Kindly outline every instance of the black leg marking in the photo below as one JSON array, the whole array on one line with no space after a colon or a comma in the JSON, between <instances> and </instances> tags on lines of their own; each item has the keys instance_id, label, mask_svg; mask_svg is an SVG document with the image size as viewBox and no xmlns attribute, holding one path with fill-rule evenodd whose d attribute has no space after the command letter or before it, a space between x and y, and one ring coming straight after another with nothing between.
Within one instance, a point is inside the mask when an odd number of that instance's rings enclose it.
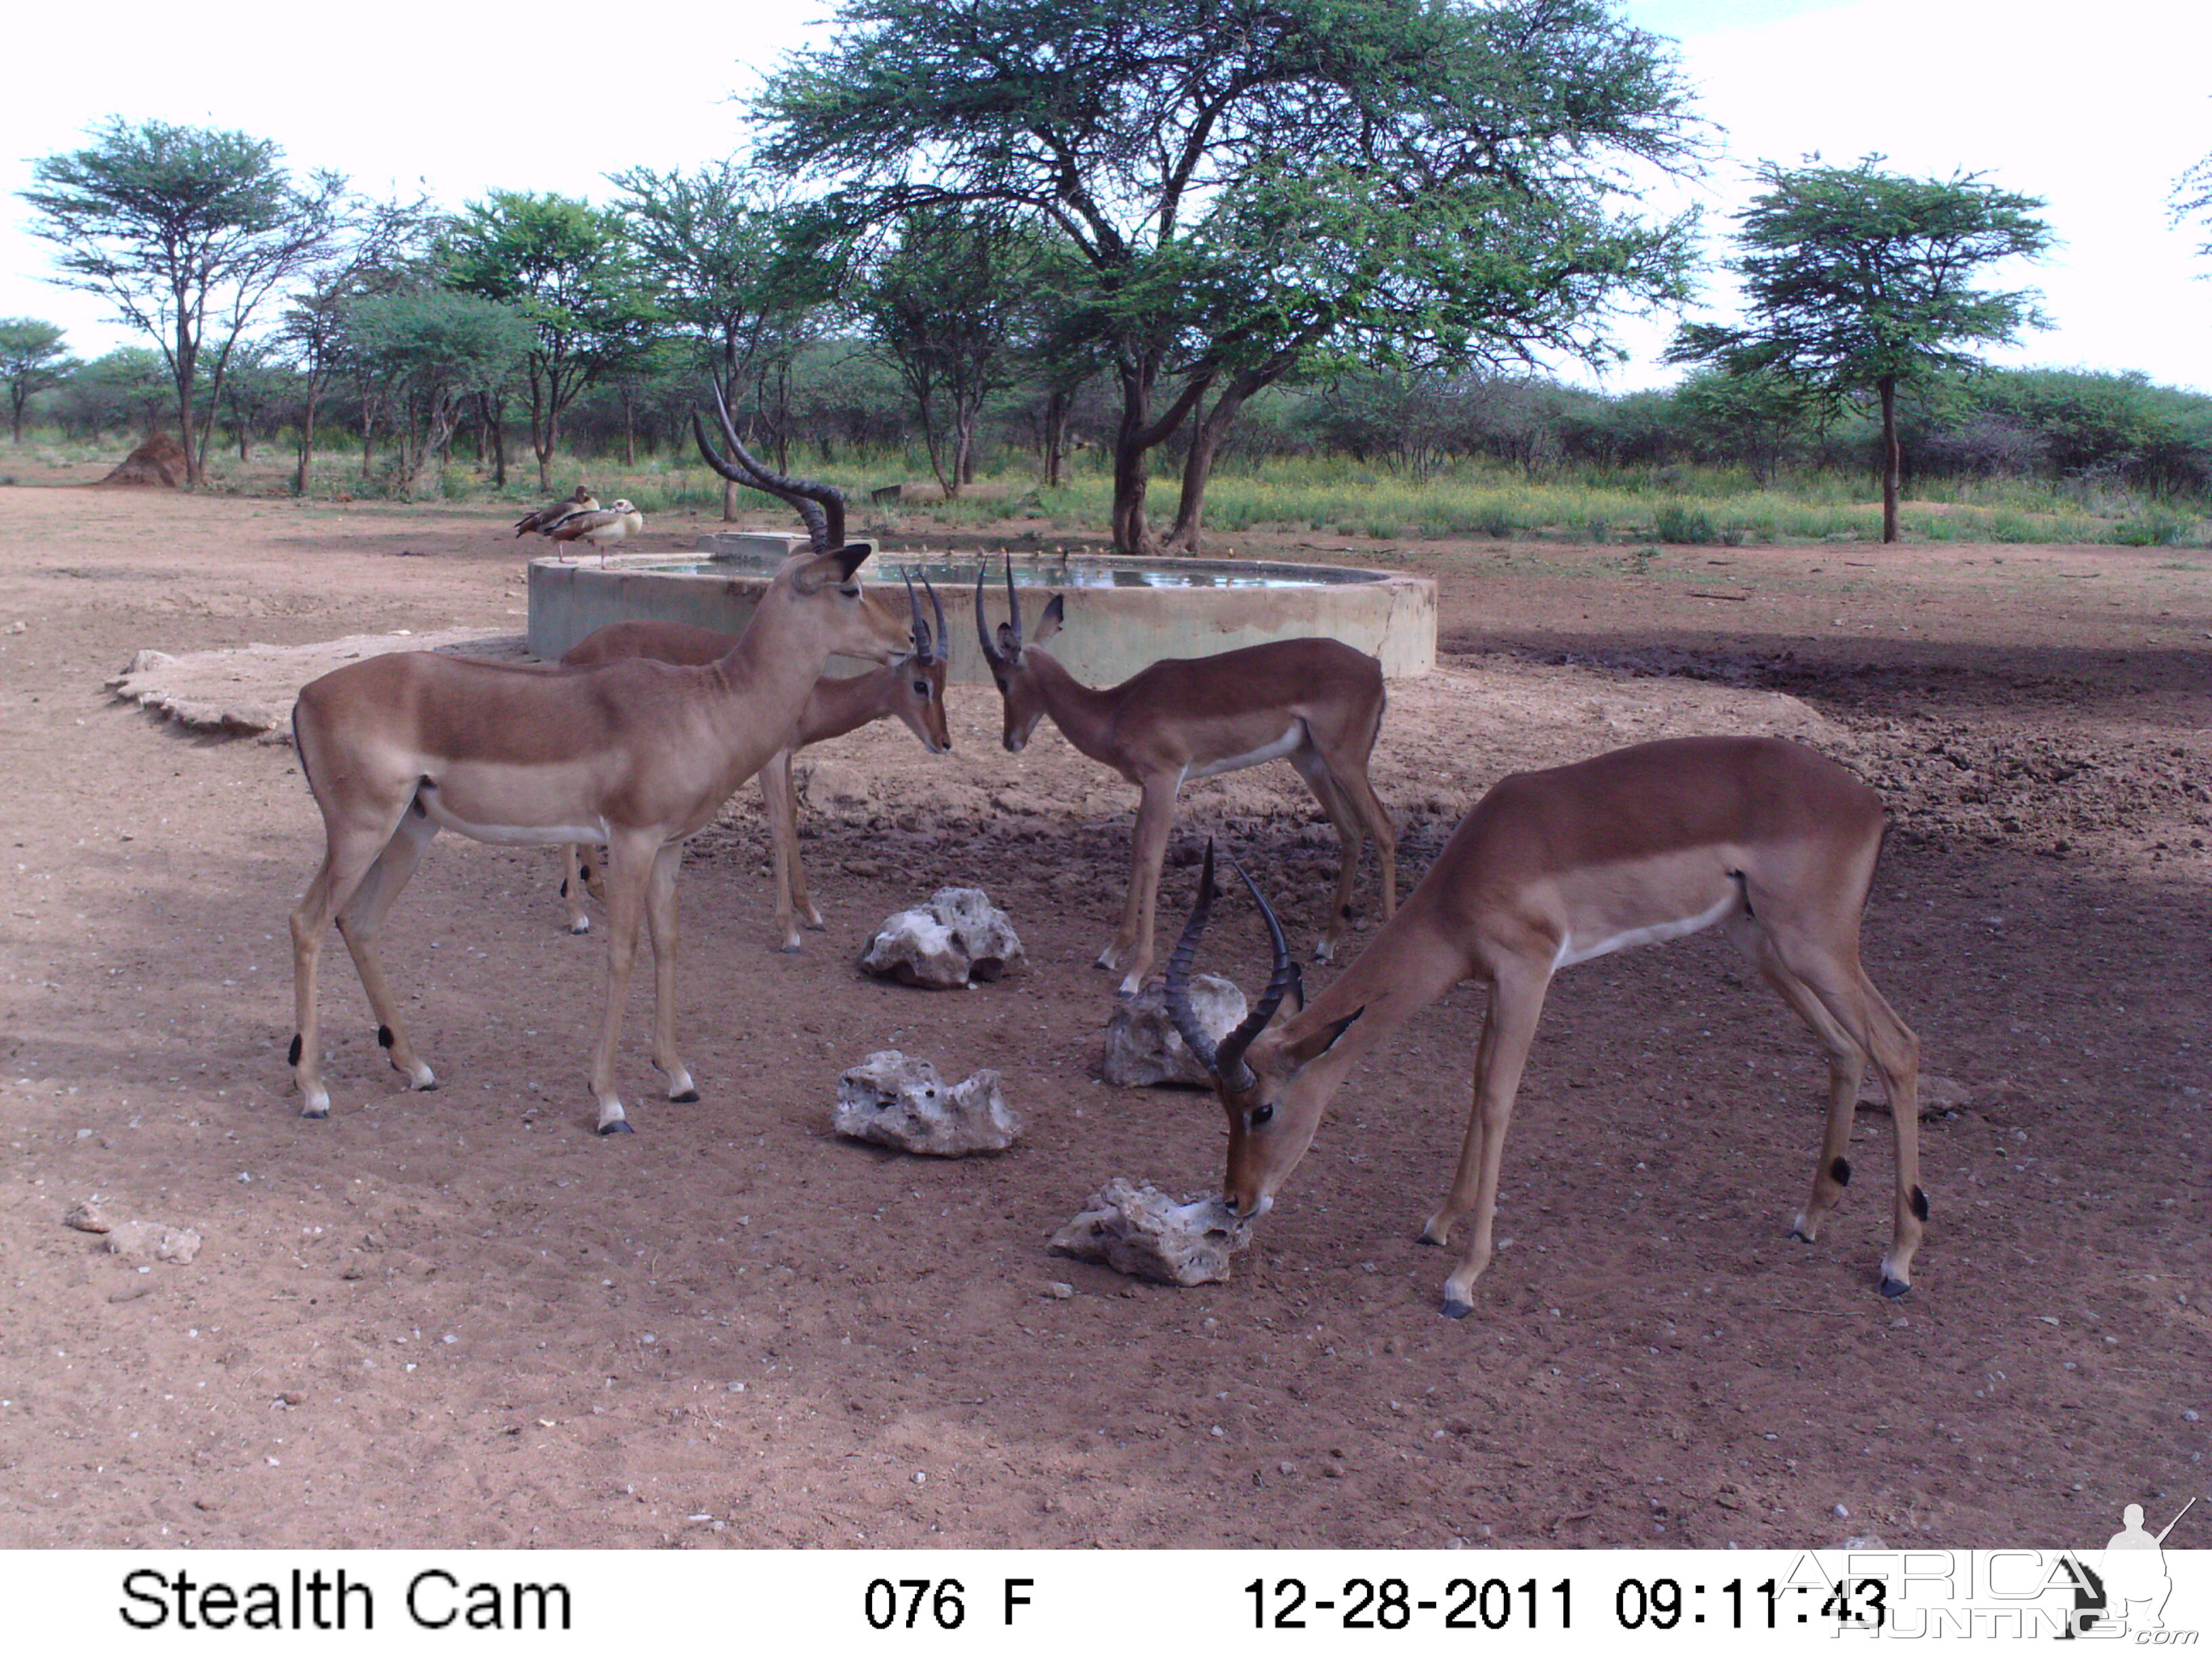
<instances>
[{"instance_id":1,"label":"black leg marking","mask_svg":"<svg viewBox=\"0 0 2212 1659\"><path fill-rule=\"evenodd\" d=\"M378 1028L378 1041L380 1047L388 1050L394 1045L394 1035L387 1025L380 1024Z\"/></svg>"},{"instance_id":2,"label":"black leg marking","mask_svg":"<svg viewBox=\"0 0 2212 1659\"><path fill-rule=\"evenodd\" d=\"M1848 1186L1851 1179L1852 1170L1848 1159L1838 1156L1830 1165L1829 1175L1840 1186Z\"/></svg>"},{"instance_id":3,"label":"black leg marking","mask_svg":"<svg viewBox=\"0 0 2212 1659\"><path fill-rule=\"evenodd\" d=\"M302 1051L302 1042L300 1035L295 1034L291 1040L288 1054L288 1064L296 1066L300 1060Z\"/></svg>"},{"instance_id":4,"label":"black leg marking","mask_svg":"<svg viewBox=\"0 0 2212 1659\"><path fill-rule=\"evenodd\" d=\"M1911 1190L1911 1203L1913 1212L1917 1218L1923 1223L1928 1219L1929 1212L1929 1201L1923 1191L1916 1185Z\"/></svg>"},{"instance_id":5,"label":"black leg marking","mask_svg":"<svg viewBox=\"0 0 2212 1659\"><path fill-rule=\"evenodd\" d=\"M1341 917L1346 921L1352 920L1353 915L1353 908L1349 902L1341 908Z\"/></svg>"},{"instance_id":6,"label":"black leg marking","mask_svg":"<svg viewBox=\"0 0 2212 1659\"><path fill-rule=\"evenodd\" d=\"M564 878L559 888L560 896L566 899L569 895L570 884L568 879Z\"/></svg>"}]
</instances>

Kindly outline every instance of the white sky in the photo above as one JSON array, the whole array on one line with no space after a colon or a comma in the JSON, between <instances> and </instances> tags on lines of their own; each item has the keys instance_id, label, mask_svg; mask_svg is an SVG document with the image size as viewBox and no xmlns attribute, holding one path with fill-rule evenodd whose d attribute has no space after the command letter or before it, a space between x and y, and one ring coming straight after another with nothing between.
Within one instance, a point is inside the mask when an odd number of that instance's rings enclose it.
<instances>
[{"instance_id":1,"label":"white sky","mask_svg":"<svg viewBox=\"0 0 2212 1659\"><path fill-rule=\"evenodd\" d=\"M113 0L88 14L27 9L9 31L9 83L0 99L0 316L35 315L64 324L78 354L92 356L130 338L94 301L43 282L52 249L25 233L31 160L81 146L90 126L112 113L232 128L278 141L295 167L334 167L369 191L422 185L448 206L498 187L606 197L604 173L636 165L689 167L738 148L740 127L729 96L787 49L819 38L819 0L679 0L629 15L562 0L495 8L395 0L364 8L302 8L293 0L233 0L199 22L171 5ZM2144 371L2158 380L2212 390L2211 261L2191 254L2212 230L2167 227L2166 202L2176 176L2212 149L2212 5L2196 0L1627 0L1636 21L1680 40L1705 115L1726 131L1726 157L1696 190L1717 246L1760 158L1794 163L1809 151L1840 165L1879 149L1894 171L1944 177L1960 168L2043 198L2061 246L2041 264L1995 272L1996 282L2041 288L2054 326L1999 360ZM1656 317L1621 331L1637 361L1607 382L1624 390L1674 379L1654 363L1674 319ZM1729 289L1717 277L1711 296L1724 309Z\"/></svg>"}]
</instances>

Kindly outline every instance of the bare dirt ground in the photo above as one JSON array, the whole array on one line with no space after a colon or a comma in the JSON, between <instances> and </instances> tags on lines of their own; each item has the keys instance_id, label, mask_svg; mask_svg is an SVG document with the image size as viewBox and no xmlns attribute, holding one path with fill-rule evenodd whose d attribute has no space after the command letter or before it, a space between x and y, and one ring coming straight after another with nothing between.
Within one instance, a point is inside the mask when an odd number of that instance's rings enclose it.
<instances>
[{"instance_id":1,"label":"bare dirt ground","mask_svg":"<svg viewBox=\"0 0 2212 1659\"><path fill-rule=\"evenodd\" d=\"M2085 1543L2108 1535L2122 1505L2203 1492L2212 1359L2207 1236L2212 987L2212 556L2170 550L1932 546L1635 550L1480 542L1382 547L1240 536L1245 550L1407 566L1442 582L1443 670L1394 690L1376 777L1403 827L1402 885L1497 775L1670 732L1784 731L1828 748L1883 789L1896 823L1866 925L1869 969L1921 1036L1945 1109L1922 1133L1932 1227L1902 1303L1874 1293L1887 1212L1888 1119L1861 1113L1858 1188L1815 1247L1783 1236L1815 1153L1823 1071L1808 1033L1714 938L1593 962L1557 982L1512 1131L1497 1259L1464 1322L1436 1315L1444 1260L1413 1237L1449 1176L1480 1009L1465 991L1429 1010L1346 1086L1314 1152L1225 1285L1173 1291L1047 1255L1043 1241L1113 1174L1196 1192L1218 1175L1222 1128L1210 1098L1096 1082L1111 981L1089 967L1119 903L1133 793L1049 735L1008 757L988 690L955 691L956 755L939 762L882 727L811 757L806 854L831 929L795 959L771 952L763 835L749 791L695 847L685 888L682 1032L705 1100L676 1106L653 1094L637 993L622 1074L638 1134L599 1140L583 1080L599 995L600 943L564 934L546 854L441 840L392 918L392 957L440 1091L399 1092L342 951L325 959L332 1119L304 1123L289 1086L289 912L320 854L319 823L287 747L187 731L103 689L128 658L394 632L520 633L522 554L493 508L416 509L27 487L0 489L0 744L8 774L0 962L0 1546L1321 1546ZM836 1140L826 1127L838 1072L889 1046L927 1054L949 1078L996 1066L1030 1133L1006 1156L936 1164ZM1024 934L1030 970L971 994L933 994L862 981L852 958L879 919L952 881L986 885ZM1285 768L1192 790L1176 859L1222 833L1310 930L1334 860L1329 832ZM198 1231L189 1265L118 1256L62 1218L93 1195L112 1213ZM1257 981L1257 933L1243 905L1218 924L1206 965ZM662 520L645 546L685 547L706 524ZM1163 907L1179 917L1191 872L1176 868Z\"/></svg>"}]
</instances>

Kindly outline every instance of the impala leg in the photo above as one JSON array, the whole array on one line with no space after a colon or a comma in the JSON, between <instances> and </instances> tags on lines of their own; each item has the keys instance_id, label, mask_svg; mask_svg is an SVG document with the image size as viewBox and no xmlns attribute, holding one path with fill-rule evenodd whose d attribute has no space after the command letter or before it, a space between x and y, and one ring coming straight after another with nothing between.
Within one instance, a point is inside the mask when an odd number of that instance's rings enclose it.
<instances>
[{"instance_id":1,"label":"impala leg","mask_svg":"<svg viewBox=\"0 0 2212 1659\"><path fill-rule=\"evenodd\" d=\"M1739 915L1727 923L1728 936L1751 957L1764 978L1814 1032L1828 1056L1829 1097L1821 1144L1807 1200L1790 1219L1790 1235L1807 1243L1814 1241L1825 1219L1841 1200L1852 1173L1847 1152L1866 1052L1831 1015L1810 987L1787 966L1772 939L1758 921Z\"/></svg>"},{"instance_id":2,"label":"impala leg","mask_svg":"<svg viewBox=\"0 0 2212 1659\"><path fill-rule=\"evenodd\" d=\"M797 847L795 791L792 777L792 750L781 750L758 774L772 846L776 931L781 941L779 950L793 954L803 949L798 920L802 917L809 927L820 930L827 926L810 898Z\"/></svg>"},{"instance_id":3,"label":"impala leg","mask_svg":"<svg viewBox=\"0 0 2212 1659\"><path fill-rule=\"evenodd\" d=\"M325 859L290 918L295 975L295 1021L289 1059L303 1099L302 1115L310 1118L327 1117L330 1102L320 1073L319 1002L319 964L324 945L339 905L348 900L388 839L389 829L350 832L335 824L329 824Z\"/></svg>"},{"instance_id":4,"label":"impala leg","mask_svg":"<svg viewBox=\"0 0 2212 1659\"><path fill-rule=\"evenodd\" d=\"M1182 779L1180 772L1146 779L1133 836L1131 880L1123 914L1114 939L1097 959L1097 967L1125 970L1119 994L1134 996L1152 963L1158 888Z\"/></svg>"},{"instance_id":5,"label":"impala leg","mask_svg":"<svg viewBox=\"0 0 2212 1659\"><path fill-rule=\"evenodd\" d=\"M653 1052L653 1063L666 1076L668 1097L678 1103L696 1102L700 1097L689 1073L678 1054L675 1036L675 988L678 935L677 883L682 862L683 843L676 842L665 844L653 859L647 890L647 919L655 957L655 1018Z\"/></svg>"},{"instance_id":6,"label":"impala leg","mask_svg":"<svg viewBox=\"0 0 2212 1659\"><path fill-rule=\"evenodd\" d=\"M1334 825L1340 843L1340 872L1326 927L1314 950L1314 960L1322 963L1332 961L1352 923L1352 905L1364 835L1363 824L1349 798L1339 786L1318 753L1310 748L1295 751L1291 758Z\"/></svg>"},{"instance_id":7,"label":"impala leg","mask_svg":"<svg viewBox=\"0 0 2212 1659\"><path fill-rule=\"evenodd\" d=\"M1395 829L1393 818L1368 780L1364 762L1358 767L1338 767L1334 775L1375 843L1379 869L1382 921L1388 922L1395 914L1397 898L1395 890Z\"/></svg>"},{"instance_id":8,"label":"impala leg","mask_svg":"<svg viewBox=\"0 0 2212 1659\"><path fill-rule=\"evenodd\" d=\"M1910 1263L1923 1235L1928 1201L1917 1182L1917 1124L1918 1042L1866 976L1857 959L1855 939L1847 935L1832 945L1797 927L1770 925L1771 949L1783 971L1802 986L1808 1000L1825 1018L1816 1021L1773 974L1768 976L1830 1045L1832 1079L1830 1112L1812 1196L1794 1231L1809 1239L1849 1179L1850 1165L1844 1157L1864 1056L1871 1058L1883 1081L1891 1107L1896 1168L1891 1247L1882 1258L1881 1287L1885 1296L1900 1296L1910 1287ZM1836 1040L1853 1052L1847 1088L1837 1076Z\"/></svg>"},{"instance_id":9,"label":"impala leg","mask_svg":"<svg viewBox=\"0 0 2212 1659\"><path fill-rule=\"evenodd\" d=\"M1502 969L1493 981L1482 1036L1479 1043L1469 1123L1455 1180L1443 1207L1431 1218L1421 1236L1429 1242L1443 1243L1458 1221L1472 1213L1474 1228L1460 1261L1445 1281L1443 1313L1455 1319L1473 1312L1472 1285L1491 1261L1497 1193L1504 1148L1516 1094L1534 1036L1550 975L1545 966L1512 963Z\"/></svg>"},{"instance_id":10,"label":"impala leg","mask_svg":"<svg viewBox=\"0 0 2212 1659\"><path fill-rule=\"evenodd\" d=\"M560 891L568 914L568 933L580 935L590 930L590 921L583 902L588 880L596 880L595 874L588 879L586 873L587 868L576 843L563 843L562 850L564 870Z\"/></svg>"},{"instance_id":11,"label":"impala leg","mask_svg":"<svg viewBox=\"0 0 2212 1659\"><path fill-rule=\"evenodd\" d=\"M600 1040L589 1084L599 1110L596 1128L601 1135L632 1132L614 1082L615 1061L630 978L657 847L632 836L611 841L605 874L608 940L607 992Z\"/></svg>"},{"instance_id":12,"label":"impala leg","mask_svg":"<svg viewBox=\"0 0 2212 1659\"><path fill-rule=\"evenodd\" d=\"M377 946L382 922L438 831L436 823L422 812L411 809L402 815L398 827L336 915L336 924L349 949L379 1025L378 1036L392 1064L416 1091L436 1088L434 1074L413 1050L384 972Z\"/></svg>"}]
</instances>

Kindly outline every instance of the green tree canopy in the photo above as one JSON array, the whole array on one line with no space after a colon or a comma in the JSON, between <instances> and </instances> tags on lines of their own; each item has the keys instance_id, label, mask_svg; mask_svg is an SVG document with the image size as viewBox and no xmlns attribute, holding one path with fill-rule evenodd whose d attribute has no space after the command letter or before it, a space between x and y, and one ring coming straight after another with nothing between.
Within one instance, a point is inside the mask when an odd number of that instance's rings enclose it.
<instances>
[{"instance_id":1,"label":"green tree canopy","mask_svg":"<svg viewBox=\"0 0 2212 1659\"><path fill-rule=\"evenodd\" d=\"M831 43L794 59L757 106L766 165L830 181L830 209L853 228L882 225L908 208L990 202L1066 239L1077 300L1110 344L1122 404L1115 449L1115 538L1125 550L1153 550L1143 513L1148 455L1218 390L1192 444L1175 542L1190 544L1211 455L1245 399L1322 354L1439 360L1549 348L1597 353L1608 301L1675 296L1688 252L1685 224L1647 225L1618 210L1633 164L1688 165L1698 137L1670 50L1617 19L1605 0L846 0Z\"/></svg>"},{"instance_id":2,"label":"green tree canopy","mask_svg":"<svg viewBox=\"0 0 2212 1659\"><path fill-rule=\"evenodd\" d=\"M333 234L347 199L345 181L334 173L317 172L304 188L295 185L276 143L240 132L149 121L134 125L117 116L99 130L92 147L33 161L34 187L21 194L38 215L32 232L59 246L58 283L106 298L121 319L155 337L170 369L190 483L202 483L215 402L232 352L258 308L316 257ZM198 378L205 371L210 395L196 403Z\"/></svg>"},{"instance_id":3,"label":"green tree canopy","mask_svg":"<svg viewBox=\"0 0 2212 1659\"><path fill-rule=\"evenodd\" d=\"M0 380L5 383L9 398L13 442L21 445L24 410L28 398L60 384L83 365L64 348L64 331L59 326L35 318L0 319Z\"/></svg>"},{"instance_id":4,"label":"green tree canopy","mask_svg":"<svg viewBox=\"0 0 2212 1659\"><path fill-rule=\"evenodd\" d=\"M538 343L538 333L519 309L467 294L433 289L368 295L349 301L345 307L345 350L363 369L380 379L401 417L401 493L411 495L437 493L436 479L455 430L471 398L509 376Z\"/></svg>"},{"instance_id":5,"label":"green tree canopy","mask_svg":"<svg viewBox=\"0 0 2212 1659\"><path fill-rule=\"evenodd\" d=\"M1759 166L1765 189L1736 216L1741 257L1730 265L1744 284L1747 317L1741 325L1692 325L1680 330L1668 361L1710 363L1736 374L1778 374L1833 400L1872 392L1879 401L1882 419L1884 540L1897 540L1899 461L1896 420L1896 391L1948 372L1971 372L1981 361L1964 347L2011 343L2023 327L2044 325L2028 290L1991 290L1972 286L1990 264L2044 252L2052 238L2035 213L2042 200L1983 184L1979 175L1959 174L1948 180L1913 179L1880 172L1882 155L1868 155L1852 167Z\"/></svg>"},{"instance_id":6,"label":"green tree canopy","mask_svg":"<svg viewBox=\"0 0 2212 1659\"><path fill-rule=\"evenodd\" d=\"M806 259L797 228L804 214L735 162L725 160L688 174L638 167L611 176L632 245L654 286L653 297L662 313L705 343L726 402L736 411L750 401L767 403L762 376L784 365L806 333L805 319L833 292L831 276ZM724 481L723 518L736 517L735 484Z\"/></svg>"},{"instance_id":7,"label":"green tree canopy","mask_svg":"<svg viewBox=\"0 0 2212 1659\"><path fill-rule=\"evenodd\" d=\"M870 341L893 362L920 416L932 468L949 500L973 478L975 441L985 401L1012 383L1021 364L1021 349L1033 317L1029 297L1037 264L1033 239L989 212L948 208L915 210L905 216L892 243L855 285L848 301Z\"/></svg>"},{"instance_id":8,"label":"green tree canopy","mask_svg":"<svg viewBox=\"0 0 2212 1659\"><path fill-rule=\"evenodd\" d=\"M538 461L541 489L549 489L562 415L583 391L647 349L659 320L619 212L555 194L494 191L486 202L471 204L450 227L441 253L450 287L516 309L533 325L537 339L524 364L531 402L532 446Z\"/></svg>"}]
</instances>

